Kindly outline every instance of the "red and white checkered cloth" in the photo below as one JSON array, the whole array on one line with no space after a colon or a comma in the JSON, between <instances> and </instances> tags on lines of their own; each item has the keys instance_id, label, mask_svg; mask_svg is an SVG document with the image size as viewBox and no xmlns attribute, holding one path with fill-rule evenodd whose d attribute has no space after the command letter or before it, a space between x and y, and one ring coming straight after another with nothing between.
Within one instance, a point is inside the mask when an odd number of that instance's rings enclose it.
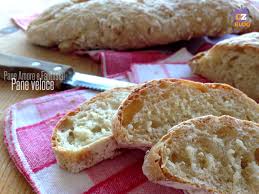
<instances>
[{"instance_id":1,"label":"red and white checkered cloth","mask_svg":"<svg viewBox=\"0 0 259 194\"><path fill-rule=\"evenodd\" d=\"M47 194L66 193L104 193L150 193L169 193L173 194L184 193L182 191L154 184L148 181L143 174L141 168L143 162L144 152L135 150L131 150L111 160L107 160L78 174L69 173L59 168L57 164L51 148L51 137L52 131L57 122L65 113L74 109L86 100L94 96L96 92L90 90L80 89L74 89L34 99L29 99L13 105L6 111L5 124L5 142L11 157L18 169L25 177L30 184L37 193ZM159 62L159 64L150 64L145 66L150 67L150 72L142 68L146 65L140 64L130 65L136 82L142 82L152 78L171 77L179 78L179 77L202 81L206 80L190 74L190 68L185 64L185 61L179 61L182 63L172 64L170 62L178 61L180 56L181 60L186 60L191 57L190 53L185 48L181 50ZM150 75L142 78L142 73ZM163 68L163 74L159 72Z\"/></svg>"},{"instance_id":2,"label":"red and white checkered cloth","mask_svg":"<svg viewBox=\"0 0 259 194\"><path fill-rule=\"evenodd\" d=\"M128 192L131 193L172 193L179 194L184 192L181 191L153 184L147 181L141 170L144 155L143 151L131 150L111 160L107 160L78 174L69 173L59 168L56 162L50 143L52 131L57 122L66 112L74 109L83 102L96 94L91 90L75 89L67 91L53 94L35 99L31 99L15 104L8 109L6 113L5 124L5 142L11 157L19 170L25 177L30 184L37 193L55 194L58 193L107 193L111 194Z\"/></svg>"},{"instance_id":3,"label":"red and white checkered cloth","mask_svg":"<svg viewBox=\"0 0 259 194\"><path fill-rule=\"evenodd\" d=\"M107 160L97 165L78 174L71 174L59 168L57 164L53 153L51 149L51 134L54 127L58 121L65 113L74 109L79 105L96 94L94 91L81 89L74 89L34 99L30 99L13 105L6 111L5 126L5 142L11 157L19 170L26 178L33 188L38 193L46 193L50 194L63 193L126 193L124 192L133 193L184 193L181 191L153 184L147 181L141 170L144 154L142 151L129 151L119 156L112 160ZM187 60L191 57L190 53L185 48L159 62L159 64L151 64L147 65L139 64L130 65L136 82L142 82L149 79L166 77L185 78L205 82L206 80L196 76L192 76L189 68L185 61L175 64L170 63L180 59ZM143 68L144 66L149 68L149 70ZM163 73L159 72L163 68ZM145 74L149 76L140 76Z\"/></svg>"}]
</instances>

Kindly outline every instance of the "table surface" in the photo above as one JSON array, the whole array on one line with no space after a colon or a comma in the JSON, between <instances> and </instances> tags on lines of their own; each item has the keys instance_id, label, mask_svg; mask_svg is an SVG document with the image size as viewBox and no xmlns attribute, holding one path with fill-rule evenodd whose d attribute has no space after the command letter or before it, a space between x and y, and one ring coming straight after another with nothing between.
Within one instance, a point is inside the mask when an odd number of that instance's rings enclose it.
<instances>
[{"instance_id":1,"label":"table surface","mask_svg":"<svg viewBox=\"0 0 259 194\"><path fill-rule=\"evenodd\" d=\"M0 89L1 87L0 96L0 193L7 194L13 194L17 193L28 194L33 192L30 186L16 168L9 156L3 140L3 126L4 110L11 105L17 102L25 99L38 97L51 93L46 91L12 91L10 83L0 80ZM73 66L76 71L99 75L100 71L99 65L90 60L87 56L78 56L70 54L66 54L31 45L26 41L26 37L23 31L16 29L18 30L10 34L2 35L0 33L0 52L32 57L34 58L66 64ZM0 31L5 28L14 26L10 19L12 16L19 15L27 15L34 12L37 12L49 6L62 0L9 0L0 2Z\"/></svg>"}]
</instances>

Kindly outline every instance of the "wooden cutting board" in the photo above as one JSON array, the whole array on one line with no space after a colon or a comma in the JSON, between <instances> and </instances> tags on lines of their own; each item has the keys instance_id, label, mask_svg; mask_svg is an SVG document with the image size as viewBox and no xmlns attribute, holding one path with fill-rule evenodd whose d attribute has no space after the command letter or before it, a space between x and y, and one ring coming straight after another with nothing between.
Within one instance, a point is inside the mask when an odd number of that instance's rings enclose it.
<instances>
[{"instance_id":1,"label":"wooden cutting board","mask_svg":"<svg viewBox=\"0 0 259 194\"><path fill-rule=\"evenodd\" d=\"M78 56L70 54L65 54L60 52L31 45L26 41L26 37L23 31L16 28L10 19L12 16L32 13L57 2L62 0L9 0L0 2L0 52L26 56L49 61L66 64L73 66L76 71L99 75L100 71L99 65L94 62L87 56ZM33 193L31 188L24 178L18 171L11 160L3 142L3 124L4 110L11 105L17 102L25 99L38 97L51 93L44 91L12 91L10 83L0 80L0 193L6 194L10 193L11 194L19 193L26 194Z\"/></svg>"}]
</instances>

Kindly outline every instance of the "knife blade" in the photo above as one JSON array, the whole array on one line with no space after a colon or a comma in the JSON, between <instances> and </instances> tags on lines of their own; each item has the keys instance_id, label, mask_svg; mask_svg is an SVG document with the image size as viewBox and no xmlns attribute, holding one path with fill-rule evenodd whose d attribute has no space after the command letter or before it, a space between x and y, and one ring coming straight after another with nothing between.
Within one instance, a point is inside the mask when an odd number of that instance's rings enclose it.
<instances>
[{"instance_id":1,"label":"knife blade","mask_svg":"<svg viewBox=\"0 0 259 194\"><path fill-rule=\"evenodd\" d=\"M0 78L5 80L9 80L15 76L16 76L16 79L22 80L26 80L25 76L19 76L22 75L31 75L31 77L34 73L36 78L43 80L54 81L55 85L55 89L63 90L74 87L83 87L95 90L102 91L111 89L117 87L125 87L135 85L135 84L128 82L111 79L82 73L75 72L71 66L41 60L25 57L13 55L8 54L0 53Z\"/></svg>"}]
</instances>

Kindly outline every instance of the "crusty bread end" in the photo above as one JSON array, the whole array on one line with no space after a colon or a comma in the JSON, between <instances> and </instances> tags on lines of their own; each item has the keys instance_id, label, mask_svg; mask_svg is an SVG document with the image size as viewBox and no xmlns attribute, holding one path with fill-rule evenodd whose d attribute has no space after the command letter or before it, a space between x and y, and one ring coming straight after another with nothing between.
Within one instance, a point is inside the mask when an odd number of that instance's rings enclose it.
<instances>
[{"instance_id":1,"label":"crusty bread end","mask_svg":"<svg viewBox=\"0 0 259 194\"><path fill-rule=\"evenodd\" d=\"M231 85L239 89L255 100L259 100L259 32L253 32L221 41L205 52L199 53L195 56L193 58L189 63L191 67L193 72L209 79L214 82L226 83Z\"/></svg>"}]
</instances>

